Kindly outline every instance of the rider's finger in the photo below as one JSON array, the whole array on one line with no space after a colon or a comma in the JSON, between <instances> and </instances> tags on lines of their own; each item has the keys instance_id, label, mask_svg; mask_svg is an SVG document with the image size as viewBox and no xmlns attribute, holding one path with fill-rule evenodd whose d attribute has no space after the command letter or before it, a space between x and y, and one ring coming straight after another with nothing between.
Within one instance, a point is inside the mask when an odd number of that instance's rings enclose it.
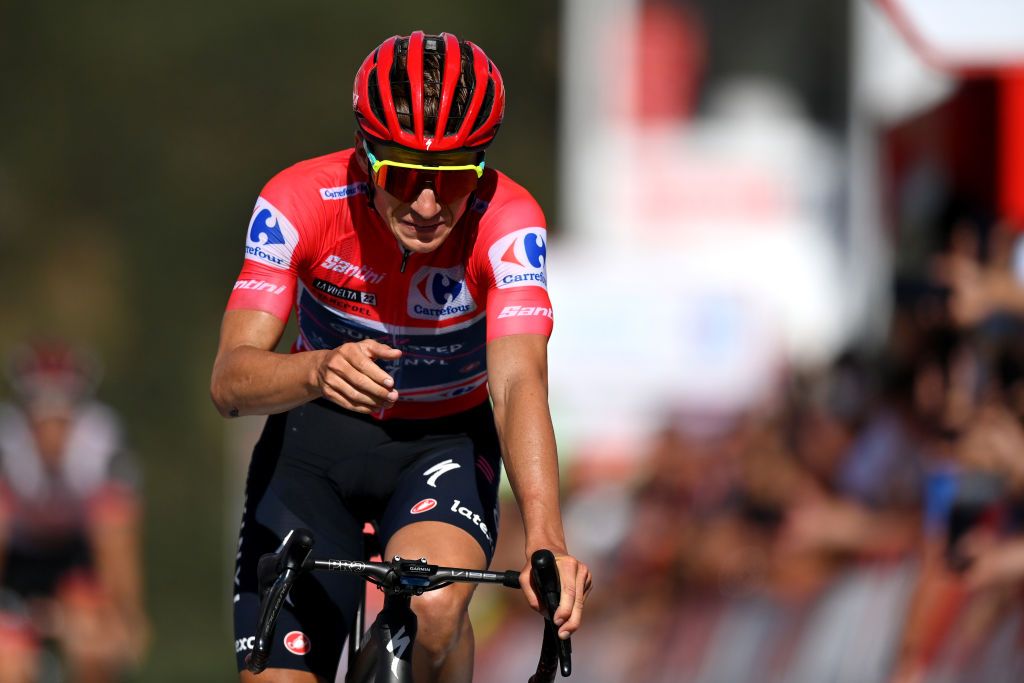
<instances>
[{"instance_id":1,"label":"rider's finger","mask_svg":"<svg viewBox=\"0 0 1024 683\"><path fill-rule=\"evenodd\" d=\"M581 571L577 572L574 602L571 615L559 630L559 635L562 639L567 638L581 626L584 603L591 584L589 572L584 565L580 565Z\"/></svg>"},{"instance_id":2,"label":"rider's finger","mask_svg":"<svg viewBox=\"0 0 1024 683\"><path fill-rule=\"evenodd\" d=\"M395 391L385 392L383 398L369 391L365 391L354 383L350 382L344 389L342 393L348 397L353 404L368 407L371 411L375 411L385 408L391 408L397 400L399 394Z\"/></svg>"},{"instance_id":3,"label":"rider's finger","mask_svg":"<svg viewBox=\"0 0 1024 683\"><path fill-rule=\"evenodd\" d=\"M559 558L559 575L561 579L561 591L559 605L552 617L555 625L560 627L571 617L576 600L577 589L576 582L576 577L578 573L578 566L576 560L572 558Z\"/></svg>"},{"instance_id":4,"label":"rider's finger","mask_svg":"<svg viewBox=\"0 0 1024 683\"><path fill-rule=\"evenodd\" d=\"M325 398L342 407L360 413L369 414L376 411L366 405L361 405L355 404L342 393L331 386L329 385L323 387L322 393Z\"/></svg>"},{"instance_id":5,"label":"rider's finger","mask_svg":"<svg viewBox=\"0 0 1024 683\"><path fill-rule=\"evenodd\" d=\"M360 344L369 353L372 358L376 358L388 360L395 360L401 357L402 353L401 350L371 339L361 341Z\"/></svg>"},{"instance_id":6,"label":"rider's finger","mask_svg":"<svg viewBox=\"0 0 1024 683\"><path fill-rule=\"evenodd\" d=\"M528 565L520 574L520 586L527 601L531 608L536 611L541 611L539 599L532 585L532 570Z\"/></svg>"},{"instance_id":7,"label":"rider's finger","mask_svg":"<svg viewBox=\"0 0 1024 683\"><path fill-rule=\"evenodd\" d=\"M371 367L364 369L354 363L347 376L343 377L345 381L356 389L372 399L375 404L379 405L387 403L394 403L398 398L398 392L393 389L393 379L372 362L364 360ZM386 379L387 383L373 377L383 375ZM369 374L372 370L373 375Z\"/></svg>"},{"instance_id":8,"label":"rider's finger","mask_svg":"<svg viewBox=\"0 0 1024 683\"><path fill-rule=\"evenodd\" d=\"M352 353L350 358L346 358L351 366L366 376L372 381L389 391L394 387L394 381L392 377L373 360L379 356L366 352L370 343L376 344L387 349L391 348L370 340L366 340L362 353ZM401 351L394 349L390 349L396 352L401 356Z\"/></svg>"}]
</instances>

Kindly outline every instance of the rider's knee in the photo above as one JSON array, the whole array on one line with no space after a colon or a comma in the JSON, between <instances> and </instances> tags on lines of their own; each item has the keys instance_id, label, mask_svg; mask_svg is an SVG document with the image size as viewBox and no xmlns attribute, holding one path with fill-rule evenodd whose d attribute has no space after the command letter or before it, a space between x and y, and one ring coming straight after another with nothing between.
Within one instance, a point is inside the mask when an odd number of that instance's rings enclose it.
<instances>
[{"instance_id":1,"label":"rider's knee","mask_svg":"<svg viewBox=\"0 0 1024 683\"><path fill-rule=\"evenodd\" d=\"M467 611L468 601L460 592L447 589L425 593L411 602L418 621L417 643L435 655L444 655L455 646L469 621Z\"/></svg>"}]
</instances>

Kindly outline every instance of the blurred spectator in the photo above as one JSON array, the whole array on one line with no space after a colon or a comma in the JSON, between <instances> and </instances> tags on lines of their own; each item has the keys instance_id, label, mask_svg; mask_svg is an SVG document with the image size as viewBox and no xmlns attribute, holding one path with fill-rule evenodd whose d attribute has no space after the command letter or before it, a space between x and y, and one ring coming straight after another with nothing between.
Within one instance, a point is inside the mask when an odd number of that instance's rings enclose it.
<instances>
[{"instance_id":1,"label":"blurred spectator","mask_svg":"<svg viewBox=\"0 0 1024 683\"><path fill-rule=\"evenodd\" d=\"M898 277L888 346L870 356L860 352L843 355L831 367L790 372L776 395L747 413L717 421L715 430L676 416L636 455L623 452L622 467L602 467L612 475L600 478L586 462L569 472L566 509L570 537L583 536L606 583L588 604L597 626L575 639L577 671L593 683L628 680L640 683L816 683L825 680L847 683L1008 683L1024 680L1024 600L1024 353L1024 250L1020 237L978 215L953 212L925 266ZM480 658L498 663L510 682L529 672L511 665L517 650L483 640ZM524 643L533 632L528 623L520 626Z\"/></svg>"},{"instance_id":2,"label":"blurred spectator","mask_svg":"<svg viewBox=\"0 0 1024 683\"><path fill-rule=\"evenodd\" d=\"M1020 234L1004 223L996 223L990 228L962 217L954 221L948 245L936 258L933 267L937 280L951 289L950 310L953 320L962 327L972 327L998 315L1024 316L1024 242Z\"/></svg>"},{"instance_id":3,"label":"blurred spectator","mask_svg":"<svg viewBox=\"0 0 1024 683\"><path fill-rule=\"evenodd\" d=\"M920 350L915 384L918 389L917 411L939 456L931 465L927 476L924 535L920 569L892 677L895 683L915 683L932 680L960 680L1019 681L1024 663L1013 643L998 636L1020 619L1020 601L1015 598L1024 582L1018 539L1024 478L1024 430L1011 398L1024 377L1014 359L1019 344L999 326L979 325L968 327L964 318L956 316L956 296L950 298L951 319L959 328L936 328L923 337L929 342ZM961 233L960 247L947 250L947 257L980 262L976 248L962 248L969 240Z\"/></svg>"},{"instance_id":4,"label":"blurred spectator","mask_svg":"<svg viewBox=\"0 0 1024 683\"><path fill-rule=\"evenodd\" d=\"M146 646L148 627L141 600L140 522L137 469L125 446L119 420L112 410L92 397L100 373L93 359L61 342L47 342L23 348L11 357L8 371L15 401L0 405L0 679L3 683L40 680L115 681L140 661Z\"/></svg>"}]
</instances>

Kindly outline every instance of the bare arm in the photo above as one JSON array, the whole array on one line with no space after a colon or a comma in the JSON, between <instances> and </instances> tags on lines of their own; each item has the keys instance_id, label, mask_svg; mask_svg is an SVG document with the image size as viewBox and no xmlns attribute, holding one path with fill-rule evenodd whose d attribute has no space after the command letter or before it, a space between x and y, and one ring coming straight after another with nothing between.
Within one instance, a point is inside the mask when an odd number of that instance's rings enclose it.
<instances>
[{"instance_id":1,"label":"bare arm","mask_svg":"<svg viewBox=\"0 0 1024 683\"><path fill-rule=\"evenodd\" d=\"M527 556L537 549L547 548L555 554L562 582L562 598L558 609L553 617L564 638L579 627L582 617L582 607L591 583L589 568L568 554L562 524L559 500L559 477L555 440L548 405L546 336L525 334L502 337L488 343L487 352L489 383L495 411L495 419L502 447L504 464L523 516ZM529 582L529 563L521 581L531 607L539 609L538 600Z\"/></svg>"},{"instance_id":2,"label":"bare arm","mask_svg":"<svg viewBox=\"0 0 1024 683\"><path fill-rule=\"evenodd\" d=\"M220 341L211 379L211 398L224 417L254 414L271 414L285 411L322 396L350 410L367 414L391 406L398 398L392 378L373 361L377 359L397 359L402 352L372 340L344 344L334 349L280 355L274 351L286 324L270 313L253 310L235 310L226 312L222 321Z\"/></svg>"},{"instance_id":3,"label":"bare arm","mask_svg":"<svg viewBox=\"0 0 1024 683\"><path fill-rule=\"evenodd\" d=\"M149 644L149 623L143 605L143 592L140 521L136 512L119 511L120 514L103 516L95 520L90 529L90 538L95 558L97 575L106 595L110 596L124 627L133 662L140 662Z\"/></svg>"}]
</instances>

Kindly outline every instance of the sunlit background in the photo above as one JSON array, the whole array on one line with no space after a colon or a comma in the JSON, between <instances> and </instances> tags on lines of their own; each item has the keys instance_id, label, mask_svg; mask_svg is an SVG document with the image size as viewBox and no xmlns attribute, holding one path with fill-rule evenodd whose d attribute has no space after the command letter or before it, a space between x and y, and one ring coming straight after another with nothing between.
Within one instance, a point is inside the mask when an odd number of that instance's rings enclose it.
<instances>
[{"instance_id":1,"label":"sunlit background","mask_svg":"<svg viewBox=\"0 0 1024 683\"><path fill-rule=\"evenodd\" d=\"M133 681L218 681L234 677L229 589L247 452L262 422L221 420L207 397L220 316L240 266L249 211L264 181L291 163L351 145L351 79L363 57L387 35L447 31L480 44L501 69L508 93L507 116L487 161L527 187L544 207L550 225L549 276L556 321L550 347L551 403L561 452L569 545L594 567L597 588L576 646L577 680L725 683L753 681L1007 681L1024 679L1020 616L1007 581L985 592L931 557L949 539L932 492L936 472L983 473L1001 482L990 505L995 546L1014 541L1024 449L1017 450L1023 405L1018 286L1024 270L1017 229L1024 223L1024 14L1007 3L943 0L922 11L919 0L596 0L402 3L266 2L232 3L0 3L0 290L0 352L38 335L61 336L95 351L105 366L99 397L121 412L144 475L146 602L154 630L149 654ZM541 625L504 596L481 590L476 610L479 682L523 681L529 675ZM952 357L970 357L969 416L954 424L928 414L929 396L942 405L957 391ZM497 563L520 566L514 506L509 500ZM1010 415L1000 446L984 443L990 412ZM1002 294L986 299L979 282L999 281ZM927 385L932 355L943 371L937 385ZM984 455L961 456L977 441ZM929 343L941 332L947 353Z\"/></svg>"}]
</instances>

